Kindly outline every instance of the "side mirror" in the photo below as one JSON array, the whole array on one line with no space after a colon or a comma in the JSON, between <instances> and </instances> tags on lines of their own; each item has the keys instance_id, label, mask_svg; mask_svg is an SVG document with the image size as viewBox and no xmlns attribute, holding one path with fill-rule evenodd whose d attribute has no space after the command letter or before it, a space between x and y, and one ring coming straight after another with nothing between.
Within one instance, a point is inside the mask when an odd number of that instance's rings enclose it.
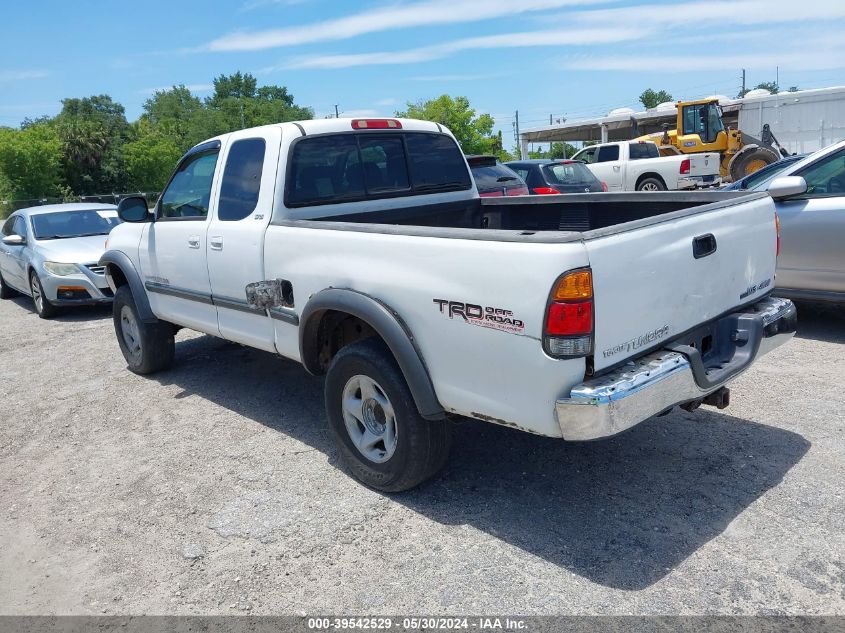
<instances>
[{"instance_id":1,"label":"side mirror","mask_svg":"<svg viewBox=\"0 0 845 633\"><path fill-rule=\"evenodd\" d=\"M767 191L774 200L779 200L788 198L806 193L808 188L807 184L804 178L800 176L783 176L774 179L769 186Z\"/></svg>"},{"instance_id":2,"label":"side mirror","mask_svg":"<svg viewBox=\"0 0 845 633\"><path fill-rule=\"evenodd\" d=\"M21 246L26 244L26 239L22 236L15 234L11 234L13 235L4 236L2 240L3 244L10 246Z\"/></svg>"},{"instance_id":3,"label":"side mirror","mask_svg":"<svg viewBox=\"0 0 845 633\"><path fill-rule=\"evenodd\" d=\"M140 196L132 196L122 199L118 205L117 212L119 218L124 222L135 223L146 222L150 220L150 216L146 200Z\"/></svg>"}]
</instances>

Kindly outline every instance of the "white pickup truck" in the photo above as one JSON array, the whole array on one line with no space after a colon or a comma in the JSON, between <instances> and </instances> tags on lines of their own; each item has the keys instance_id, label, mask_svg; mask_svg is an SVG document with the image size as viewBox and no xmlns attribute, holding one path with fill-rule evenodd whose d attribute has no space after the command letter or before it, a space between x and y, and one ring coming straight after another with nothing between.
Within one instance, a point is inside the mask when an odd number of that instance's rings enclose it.
<instances>
[{"instance_id":1,"label":"white pickup truck","mask_svg":"<svg viewBox=\"0 0 845 633\"><path fill-rule=\"evenodd\" d=\"M720 157L718 153L704 153L661 157L657 145L650 141L628 141L594 145L583 149L574 155L572 159L584 161L596 177L607 185L609 191L655 191L692 189L713 186L719 184Z\"/></svg>"},{"instance_id":2,"label":"white pickup truck","mask_svg":"<svg viewBox=\"0 0 845 633\"><path fill-rule=\"evenodd\" d=\"M174 333L183 326L299 361L312 374L325 374L325 401L332 435L351 473L369 486L388 492L409 489L437 472L448 456L451 416L466 416L568 441L612 436L674 406L727 405L725 383L747 368L754 359L794 335L796 310L789 301L771 298L778 240L773 202L767 194L585 194L479 199L465 159L452 135L438 124L404 119L333 119L272 125L223 135L194 147L182 159L153 210L139 197L122 200L118 212L125 223L111 231L102 263L114 292L114 324L118 342L130 370L142 375L167 368L174 360Z\"/></svg>"}]
</instances>

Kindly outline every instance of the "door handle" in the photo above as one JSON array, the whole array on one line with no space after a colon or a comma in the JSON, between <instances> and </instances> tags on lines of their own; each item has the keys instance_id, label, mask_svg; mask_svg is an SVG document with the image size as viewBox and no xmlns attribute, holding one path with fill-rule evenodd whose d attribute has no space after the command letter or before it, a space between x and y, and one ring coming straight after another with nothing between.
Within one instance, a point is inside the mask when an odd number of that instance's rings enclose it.
<instances>
[{"instance_id":1,"label":"door handle","mask_svg":"<svg viewBox=\"0 0 845 633\"><path fill-rule=\"evenodd\" d=\"M703 258L713 253L717 250L717 243L713 234L707 234L693 238L693 254L695 259Z\"/></svg>"},{"instance_id":2,"label":"door handle","mask_svg":"<svg viewBox=\"0 0 845 633\"><path fill-rule=\"evenodd\" d=\"M223 250L223 236L214 236L209 239L210 248L214 250Z\"/></svg>"},{"instance_id":3,"label":"door handle","mask_svg":"<svg viewBox=\"0 0 845 633\"><path fill-rule=\"evenodd\" d=\"M621 166L615 165L617 166L613 166L613 170L616 172L619 172L621 168Z\"/></svg>"},{"instance_id":4,"label":"door handle","mask_svg":"<svg viewBox=\"0 0 845 633\"><path fill-rule=\"evenodd\" d=\"M199 236L189 236L188 238L188 242L189 248L195 249L199 249L200 247L200 240Z\"/></svg>"}]
</instances>

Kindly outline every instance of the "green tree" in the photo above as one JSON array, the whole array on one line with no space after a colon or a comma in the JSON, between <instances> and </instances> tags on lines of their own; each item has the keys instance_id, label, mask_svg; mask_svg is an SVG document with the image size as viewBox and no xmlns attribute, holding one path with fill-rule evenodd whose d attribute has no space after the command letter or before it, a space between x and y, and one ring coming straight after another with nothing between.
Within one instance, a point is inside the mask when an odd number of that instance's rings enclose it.
<instances>
[{"instance_id":1,"label":"green tree","mask_svg":"<svg viewBox=\"0 0 845 633\"><path fill-rule=\"evenodd\" d=\"M665 90L654 91L653 89L648 88L639 96L639 100L647 110L654 108L661 103L673 101L673 96Z\"/></svg>"},{"instance_id":2,"label":"green tree","mask_svg":"<svg viewBox=\"0 0 845 633\"><path fill-rule=\"evenodd\" d=\"M773 94L776 94L780 92L780 88L778 83L769 81L771 82L762 82L756 85L753 89L764 89L768 91ZM741 98L751 91L752 89L746 89L740 91L737 96L737 98ZM798 90L797 86L793 86L787 91L793 92Z\"/></svg>"},{"instance_id":3,"label":"green tree","mask_svg":"<svg viewBox=\"0 0 845 633\"><path fill-rule=\"evenodd\" d=\"M148 192L161 192L184 151L177 144L176 140L170 136L154 130L147 122L139 122L138 138L124 146L123 151L124 162L128 177L128 189Z\"/></svg>"},{"instance_id":4,"label":"green tree","mask_svg":"<svg viewBox=\"0 0 845 633\"><path fill-rule=\"evenodd\" d=\"M547 158L555 158L555 159L572 157L578 150L571 144L563 142L555 142L550 144L550 147Z\"/></svg>"},{"instance_id":5,"label":"green tree","mask_svg":"<svg viewBox=\"0 0 845 633\"><path fill-rule=\"evenodd\" d=\"M64 181L71 190L78 194L92 194L120 190L126 186L126 173L122 164L121 147L132 137L132 128L126 120L124 107L106 94L83 98L71 98L63 100L63 109L54 121L63 143L62 154L62 164Z\"/></svg>"},{"instance_id":6,"label":"green tree","mask_svg":"<svg viewBox=\"0 0 845 633\"><path fill-rule=\"evenodd\" d=\"M182 152L214 134L210 128L205 107L200 99L195 96L183 84L167 90L156 91L143 105L144 112L136 126L136 133L139 135L153 132L171 139Z\"/></svg>"},{"instance_id":7,"label":"green tree","mask_svg":"<svg viewBox=\"0 0 845 633\"><path fill-rule=\"evenodd\" d=\"M213 130L213 134L219 134L250 127L288 121L313 118L313 111L309 108L295 105L293 96L282 86L267 86L257 87L257 80L250 74L237 72L232 75L221 75L214 79L214 92L206 101L209 129Z\"/></svg>"},{"instance_id":8,"label":"green tree","mask_svg":"<svg viewBox=\"0 0 845 633\"><path fill-rule=\"evenodd\" d=\"M30 125L24 129L0 128L0 196L6 199L32 199L55 195L60 192L61 180L61 141L54 126L44 122Z\"/></svg>"},{"instance_id":9,"label":"green tree","mask_svg":"<svg viewBox=\"0 0 845 633\"><path fill-rule=\"evenodd\" d=\"M454 97L445 94L435 99L413 103L408 101L406 110L395 112L397 117L418 119L436 122L448 128L455 136L463 151L468 154L490 154L498 150L499 145L496 137L492 135L495 120L488 114L477 115L475 110L471 107L468 99L462 96Z\"/></svg>"}]
</instances>

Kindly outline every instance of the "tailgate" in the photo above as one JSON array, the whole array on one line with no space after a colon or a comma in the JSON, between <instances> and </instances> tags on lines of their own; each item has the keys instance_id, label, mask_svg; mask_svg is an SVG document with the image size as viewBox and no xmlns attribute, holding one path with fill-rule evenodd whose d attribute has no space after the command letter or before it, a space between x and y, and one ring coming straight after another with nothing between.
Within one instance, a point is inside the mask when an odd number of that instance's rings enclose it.
<instances>
[{"instance_id":1,"label":"tailgate","mask_svg":"<svg viewBox=\"0 0 845 633\"><path fill-rule=\"evenodd\" d=\"M737 307L757 300L773 288L776 263L776 234L774 206L769 196L746 198L713 204L612 227L584 235L593 276L595 323L594 367L596 371L635 356Z\"/></svg>"},{"instance_id":2,"label":"tailgate","mask_svg":"<svg viewBox=\"0 0 845 633\"><path fill-rule=\"evenodd\" d=\"M691 154L687 156L690 160L690 171L689 176L701 176L716 175L720 173L720 157L718 153L702 153L700 154Z\"/></svg>"}]
</instances>

